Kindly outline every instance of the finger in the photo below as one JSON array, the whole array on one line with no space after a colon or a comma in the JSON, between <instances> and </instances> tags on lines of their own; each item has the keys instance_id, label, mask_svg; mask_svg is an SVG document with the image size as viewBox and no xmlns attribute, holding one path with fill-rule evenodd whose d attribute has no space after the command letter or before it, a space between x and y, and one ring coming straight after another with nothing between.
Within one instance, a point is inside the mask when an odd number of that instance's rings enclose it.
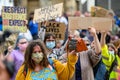
<instances>
[{"instance_id":1,"label":"finger","mask_svg":"<svg viewBox=\"0 0 120 80\"><path fill-rule=\"evenodd\" d=\"M75 53L75 50L72 50L71 53Z\"/></svg>"}]
</instances>

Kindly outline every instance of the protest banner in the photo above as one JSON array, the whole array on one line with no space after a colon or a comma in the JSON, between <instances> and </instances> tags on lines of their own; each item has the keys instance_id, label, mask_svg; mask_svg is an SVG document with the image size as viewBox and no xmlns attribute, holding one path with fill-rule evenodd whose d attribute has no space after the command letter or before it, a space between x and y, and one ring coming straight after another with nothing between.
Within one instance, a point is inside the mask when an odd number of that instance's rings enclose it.
<instances>
[{"instance_id":1,"label":"protest banner","mask_svg":"<svg viewBox=\"0 0 120 80\"><path fill-rule=\"evenodd\" d=\"M63 3L58 3L60 4L52 5L47 7L39 8L41 9L36 9L34 12L34 17L33 21L39 23L37 22L41 22L51 20L61 16L62 15Z\"/></svg>"},{"instance_id":2,"label":"protest banner","mask_svg":"<svg viewBox=\"0 0 120 80\"><path fill-rule=\"evenodd\" d=\"M26 32L27 30L26 23L26 19L27 15L26 17L27 11L26 13L26 8L22 7L14 7L4 6L2 10L2 14L3 24L3 30L9 29L10 30L22 32Z\"/></svg>"},{"instance_id":3,"label":"protest banner","mask_svg":"<svg viewBox=\"0 0 120 80\"><path fill-rule=\"evenodd\" d=\"M98 31L111 31L112 29L112 19L107 18L95 17L69 17L69 30L72 30L70 31L77 29L88 29L89 27L93 27Z\"/></svg>"},{"instance_id":4,"label":"protest banner","mask_svg":"<svg viewBox=\"0 0 120 80\"><path fill-rule=\"evenodd\" d=\"M50 33L54 34L57 40L64 40L65 37L66 25L63 23L51 21L49 22L47 22L46 27L46 33ZM40 25L41 25L41 24L40 23Z\"/></svg>"},{"instance_id":5,"label":"protest banner","mask_svg":"<svg viewBox=\"0 0 120 80\"><path fill-rule=\"evenodd\" d=\"M93 6L92 8L91 6L91 16L94 17L107 17L107 16L109 12L107 9L97 6Z\"/></svg>"}]
</instances>

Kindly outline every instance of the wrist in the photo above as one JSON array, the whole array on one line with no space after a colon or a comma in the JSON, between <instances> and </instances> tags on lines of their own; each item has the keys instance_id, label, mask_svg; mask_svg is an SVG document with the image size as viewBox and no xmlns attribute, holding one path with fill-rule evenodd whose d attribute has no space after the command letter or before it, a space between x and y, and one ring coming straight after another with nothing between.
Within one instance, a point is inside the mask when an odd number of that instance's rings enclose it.
<instances>
[{"instance_id":1,"label":"wrist","mask_svg":"<svg viewBox=\"0 0 120 80\"><path fill-rule=\"evenodd\" d=\"M93 37L97 37L96 32L95 34L94 32Z\"/></svg>"}]
</instances>

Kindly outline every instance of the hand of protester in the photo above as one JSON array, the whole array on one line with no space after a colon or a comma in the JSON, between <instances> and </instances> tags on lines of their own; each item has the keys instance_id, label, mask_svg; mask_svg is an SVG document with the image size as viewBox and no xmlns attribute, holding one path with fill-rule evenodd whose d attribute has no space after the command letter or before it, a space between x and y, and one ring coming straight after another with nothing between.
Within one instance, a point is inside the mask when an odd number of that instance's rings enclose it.
<instances>
[{"instance_id":1,"label":"hand of protester","mask_svg":"<svg viewBox=\"0 0 120 80\"><path fill-rule=\"evenodd\" d=\"M96 29L93 27L89 27L88 30L92 36L95 36L96 34Z\"/></svg>"},{"instance_id":2,"label":"hand of protester","mask_svg":"<svg viewBox=\"0 0 120 80\"><path fill-rule=\"evenodd\" d=\"M102 30L101 35L105 36L109 33L107 31L103 31Z\"/></svg>"},{"instance_id":3,"label":"hand of protester","mask_svg":"<svg viewBox=\"0 0 120 80\"><path fill-rule=\"evenodd\" d=\"M74 51L76 50L72 50L70 53L70 54L75 55L78 53Z\"/></svg>"}]
</instances>

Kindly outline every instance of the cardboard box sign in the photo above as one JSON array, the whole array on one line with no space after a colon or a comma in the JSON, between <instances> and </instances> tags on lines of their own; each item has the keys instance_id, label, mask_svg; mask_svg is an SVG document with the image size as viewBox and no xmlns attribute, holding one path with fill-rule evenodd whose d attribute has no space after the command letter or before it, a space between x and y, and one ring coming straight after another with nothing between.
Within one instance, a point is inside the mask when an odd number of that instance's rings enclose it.
<instances>
[{"instance_id":1,"label":"cardboard box sign","mask_svg":"<svg viewBox=\"0 0 120 80\"><path fill-rule=\"evenodd\" d=\"M27 30L26 24L26 20L27 16L25 15L27 15L26 8L22 7L14 7L4 6L2 10L2 14L3 24L3 30L9 29L10 30L22 32L26 32Z\"/></svg>"},{"instance_id":2,"label":"cardboard box sign","mask_svg":"<svg viewBox=\"0 0 120 80\"><path fill-rule=\"evenodd\" d=\"M52 22L47 22L46 29L46 33L51 33L55 34L56 39L59 40L64 40L65 36L66 26L64 23L56 22L54 22L50 21ZM40 24L40 26L41 26L41 25Z\"/></svg>"},{"instance_id":3,"label":"cardboard box sign","mask_svg":"<svg viewBox=\"0 0 120 80\"><path fill-rule=\"evenodd\" d=\"M72 31L76 29L88 29L89 27L93 27L98 31L111 31L112 29L112 19L107 18L95 17L69 17L69 30L73 30Z\"/></svg>"},{"instance_id":4,"label":"cardboard box sign","mask_svg":"<svg viewBox=\"0 0 120 80\"><path fill-rule=\"evenodd\" d=\"M56 18L61 16L62 15L63 3L58 3L60 4L52 5L47 7L39 8L41 9L37 9L34 11L35 15L34 13L34 17L33 21L39 23L37 22L42 22L54 19L56 19Z\"/></svg>"},{"instance_id":5,"label":"cardboard box sign","mask_svg":"<svg viewBox=\"0 0 120 80\"><path fill-rule=\"evenodd\" d=\"M107 9L100 7L96 6L92 6L94 7L91 7L91 16L94 17L107 17L107 16L109 12Z\"/></svg>"}]
</instances>

